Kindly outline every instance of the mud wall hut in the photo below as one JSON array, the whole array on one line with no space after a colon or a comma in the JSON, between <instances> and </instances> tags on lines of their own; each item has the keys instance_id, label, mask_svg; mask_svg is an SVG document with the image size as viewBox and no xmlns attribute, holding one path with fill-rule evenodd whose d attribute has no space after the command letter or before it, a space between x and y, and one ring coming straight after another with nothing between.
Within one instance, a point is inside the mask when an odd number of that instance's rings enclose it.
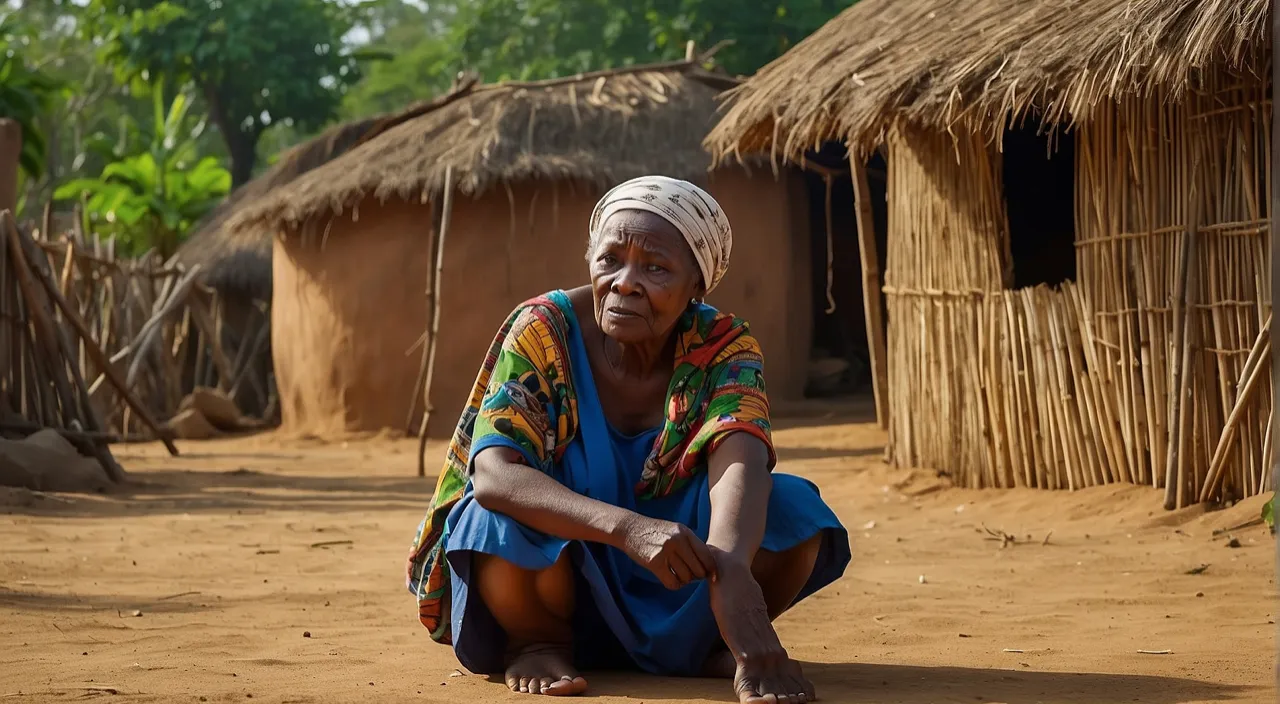
<instances>
[{"instance_id":1,"label":"mud wall hut","mask_svg":"<svg viewBox=\"0 0 1280 704\"><path fill-rule=\"evenodd\" d=\"M1250 496L1267 490L1273 446L1268 353L1271 310L1268 261L1271 130L1269 0L862 0L729 94L730 107L706 142L716 156L768 153L778 160L799 160L816 143L843 141L856 161L880 149L888 156L887 262L882 287L887 309L888 454L895 465L937 467L965 486L1074 488L1119 481L1165 488L1167 507ZM1023 273L1056 261L1073 264L1038 282ZM1030 142L1040 155L1017 154L1013 145Z\"/></svg>"},{"instance_id":2,"label":"mud wall hut","mask_svg":"<svg viewBox=\"0 0 1280 704\"><path fill-rule=\"evenodd\" d=\"M339 124L288 150L263 174L238 188L204 218L175 254L174 259L188 268L200 265L200 282L215 293L223 347L236 362L236 369L251 364L255 369L245 377L253 381L245 393L237 394L236 400L242 411L272 420L278 411L275 391L269 381L264 385L259 381L273 378L270 339L270 310L272 286L272 241L270 233L240 232L234 236L226 224L235 214L303 174L328 162L345 152L377 126L382 118L371 118ZM188 370L191 386L213 386L217 383L215 366L191 359Z\"/></svg>"},{"instance_id":3,"label":"mud wall hut","mask_svg":"<svg viewBox=\"0 0 1280 704\"><path fill-rule=\"evenodd\" d=\"M241 233L279 233L273 240L273 350L285 429L308 432L417 428L421 350L430 317L435 248L441 229L443 193L453 193L440 279L440 341L429 397L441 420L433 422L431 435L445 435L468 397L477 369L497 328L516 303L548 290L586 284L586 227L595 201L612 185L637 175L661 173L702 183L721 201L736 230L731 271L710 302L748 318L763 347L772 391L777 397L797 396L803 388L809 341L808 240L790 235L807 227L807 211L791 206L798 181L788 169L778 179L769 168L752 174L739 164L709 174L710 158L700 144L713 122L717 95L735 81L700 69L693 61L599 73L548 82L469 85L428 104L410 109L380 134L238 214L231 226Z\"/></svg>"}]
</instances>

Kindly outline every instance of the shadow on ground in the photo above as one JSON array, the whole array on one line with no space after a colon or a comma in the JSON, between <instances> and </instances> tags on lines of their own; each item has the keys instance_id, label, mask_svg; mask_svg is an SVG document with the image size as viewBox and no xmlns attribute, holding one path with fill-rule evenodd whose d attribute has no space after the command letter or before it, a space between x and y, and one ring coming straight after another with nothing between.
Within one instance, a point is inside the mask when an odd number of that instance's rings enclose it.
<instances>
[{"instance_id":1,"label":"shadow on ground","mask_svg":"<svg viewBox=\"0 0 1280 704\"><path fill-rule=\"evenodd\" d=\"M45 494L18 489L0 488L0 514L80 517L276 511L341 513L347 511L368 511L370 507L391 508L426 508L435 480L412 477L307 476L240 469L228 471L199 471L160 469L131 474L126 483L102 495Z\"/></svg>"},{"instance_id":2,"label":"shadow on ground","mask_svg":"<svg viewBox=\"0 0 1280 704\"><path fill-rule=\"evenodd\" d=\"M37 611L54 612L61 614L97 612L116 616L129 622L142 616L135 615L139 610L142 614L173 613L190 613L204 610L201 604L201 591L186 591L160 597L145 597L110 594L66 594L15 590L0 587L0 607L6 607L25 612Z\"/></svg>"},{"instance_id":3,"label":"shadow on ground","mask_svg":"<svg viewBox=\"0 0 1280 704\"><path fill-rule=\"evenodd\" d=\"M1264 695L1261 688L1209 683L1196 680L1154 676L1096 673L1069 673L950 667L933 667L860 663L803 663L804 670L812 679L822 702L874 701L878 704L942 704L951 702L1021 704L1084 704L1138 702L1145 704L1176 704L1189 701L1222 702L1253 701ZM593 673L590 677L592 694L632 698L647 702L681 700L735 701L728 681L712 680L664 680L656 687L655 680L631 674Z\"/></svg>"},{"instance_id":4,"label":"shadow on ground","mask_svg":"<svg viewBox=\"0 0 1280 704\"><path fill-rule=\"evenodd\" d=\"M841 458L882 457L884 452L883 447L850 448L788 447L776 447L776 453L779 461L808 461Z\"/></svg>"}]
</instances>

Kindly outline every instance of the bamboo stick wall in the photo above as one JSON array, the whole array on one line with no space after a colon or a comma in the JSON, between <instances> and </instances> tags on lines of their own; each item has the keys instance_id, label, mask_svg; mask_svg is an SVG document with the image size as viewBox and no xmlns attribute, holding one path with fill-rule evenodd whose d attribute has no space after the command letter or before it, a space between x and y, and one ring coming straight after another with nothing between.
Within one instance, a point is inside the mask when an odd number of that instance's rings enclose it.
<instances>
[{"instance_id":1,"label":"bamboo stick wall","mask_svg":"<svg viewBox=\"0 0 1280 704\"><path fill-rule=\"evenodd\" d=\"M997 154L972 136L928 135L897 129L890 136L890 231L885 293L889 304L891 416L889 457L895 465L939 467L965 487L1077 488L1118 481L1166 488L1167 507L1256 495L1268 489L1270 454L1268 225L1270 103L1261 79L1224 74L1207 76L1191 99L1177 105L1155 98L1124 100L1083 126L1077 134L1076 233L1078 284L1007 291L1011 271Z\"/></svg>"},{"instance_id":2,"label":"bamboo stick wall","mask_svg":"<svg viewBox=\"0 0 1280 704\"><path fill-rule=\"evenodd\" d=\"M890 455L895 463L908 466L971 467L981 473L988 464L986 415L981 387L979 344L984 293L1001 290L1010 279L1007 220L1000 194L1000 160L977 136L962 136L953 142L950 136L900 127L889 136L889 207L885 291L889 321L888 340L890 403Z\"/></svg>"}]
</instances>

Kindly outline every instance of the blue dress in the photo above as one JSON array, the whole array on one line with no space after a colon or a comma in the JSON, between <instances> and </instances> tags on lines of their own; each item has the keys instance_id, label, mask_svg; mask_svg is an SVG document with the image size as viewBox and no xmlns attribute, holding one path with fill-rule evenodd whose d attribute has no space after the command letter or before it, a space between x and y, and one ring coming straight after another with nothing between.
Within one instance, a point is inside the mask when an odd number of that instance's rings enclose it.
<instances>
[{"instance_id":1,"label":"blue dress","mask_svg":"<svg viewBox=\"0 0 1280 704\"><path fill-rule=\"evenodd\" d=\"M472 556L477 552L498 557L527 570L550 568L567 548L575 572L574 661L579 669L639 669L659 675L695 676L721 639L710 605L708 582L698 580L678 590L668 590L654 575L619 550L602 544L563 540L526 527L504 515L489 511L475 501L471 483L446 520L446 556L452 571L452 635L455 653L464 667L475 673L499 673L505 669L506 636L478 595L469 590ZM567 296L558 290L552 296L567 313L572 381L578 395L579 431L550 475L580 494L651 517L684 524L706 541L711 515L708 472L700 472L687 486L664 498L638 500L633 491L660 427L629 436L618 431L607 422L597 392L580 329ZM762 549L780 553L822 534L820 553L810 578L795 601L803 599L840 578L851 558L848 534L812 482L800 477L774 472ZM490 434L473 437L471 457L489 446L520 448L502 435Z\"/></svg>"}]
</instances>

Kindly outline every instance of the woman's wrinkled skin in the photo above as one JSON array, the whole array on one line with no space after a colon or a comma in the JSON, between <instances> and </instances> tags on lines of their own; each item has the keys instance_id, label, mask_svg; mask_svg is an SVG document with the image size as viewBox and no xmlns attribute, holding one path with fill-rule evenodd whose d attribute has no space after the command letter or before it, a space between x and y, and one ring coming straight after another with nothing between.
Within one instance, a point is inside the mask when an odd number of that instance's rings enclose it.
<instances>
[{"instance_id":1,"label":"woman's wrinkled skin","mask_svg":"<svg viewBox=\"0 0 1280 704\"><path fill-rule=\"evenodd\" d=\"M473 484L476 500L487 509L504 514L533 529L568 540L580 540L610 544L653 573L667 587L675 590L694 580L711 580L711 605L727 650L713 654L704 665L704 675L731 678L740 702L796 704L815 700L814 688L782 646L770 622L792 604L813 570L819 550L819 536L783 554L760 550L771 484L766 447L756 438L740 433L726 437L708 460L712 518L705 544L685 525L650 518L580 495L539 471L522 465L520 454L504 448L488 448L476 457ZM593 310L592 320L578 319L607 420L623 433L637 433L660 424L674 364L674 327L690 301L704 294L701 272L681 233L663 218L644 211L622 210L609 217L587 256L592 284L568 292L576 311ZM553 695L574 695L586 691L587 681L572 667L570 620L574 606L572 569L566 553L553 567L540 571L525 570L494 556L477 555L474 569L476 589L509 638L508 686L514 691Z\"/></svg>"}]
</instances>

